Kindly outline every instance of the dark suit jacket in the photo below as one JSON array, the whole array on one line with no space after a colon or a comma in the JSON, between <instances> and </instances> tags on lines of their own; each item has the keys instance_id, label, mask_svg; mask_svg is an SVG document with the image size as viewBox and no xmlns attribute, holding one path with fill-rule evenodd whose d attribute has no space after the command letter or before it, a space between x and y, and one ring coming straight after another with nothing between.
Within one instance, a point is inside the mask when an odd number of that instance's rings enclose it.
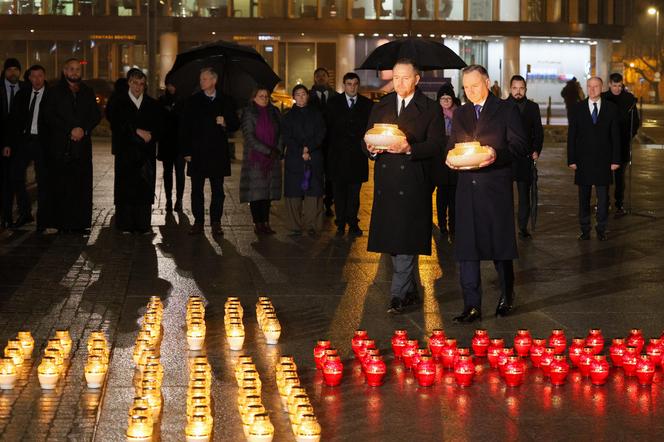
<instances>
[{"instance_id":1,"label":"dark suit jacket","mask_svg":"<svg viewBox=\"0 0 664 442\"><path fill-rule=\"evenodd\" d=\"M576 104L571 110L569 121L567 147L568 165L577 164L577 169L575 173L575 185L598 185L607 186L612 183L612 172L610 168L611 164L621 164L621 157L619 123L618 108L608 100L601 100L599 115L597 124L593 124L587 99Z\"/></svg>"},{"instance_id":2,"label":"dark suit jacket","mask_svg":"<svg viewBox=\"0 0 664 442\"><path fill-rule=\"evenodd\" d=\"M326 90L328 93L326 101L326 106L322 106L320 99L317 94L313 87L309 90L309 96L308 105L318 108L323 114L325 111L327 106L332 98L339 95L334 89L328 86Z\"/></svg>"},{"instance_id":3,"label":"dark suit jacket","mask_svg":"<svg viewBox=\"0 0 664 442\"><path fill-rule=\"evenodd\" d=\"M431 161L439 150L444 147L444 127L442 110L438 103L426 97L420 90L416 90L414 97L403 112L397 116L397 97L395 92L385 96L372 108L367 128L373 127L374 123L398 124L399 128L405 133L411 146L411 155L403 154L379 153L374 159L374 194L368 242L368 250L374 252L415 255L431 253L432 197Z\"/></svg>"},{"instance_id":4,"label":"dark suit jacket","mask_svg":"<svg viewBox=\"0 0 664 442\"><path fill-rule=\"evenodd\" d=\"M637 107L637 99L629 92L623 90L619 95L615 95L610 91L602 92L602 99L606 99L614 103L618 108L621 151L621 163L628 163L631 158L630 144L633 137L636 135L641 124Z\"/></svg>"},{"instance_id":5,"label":"dark suit jacket","mask_svg":"<svg viewBox=\"0 0 664 442\"><path fill-rule=\"evenodd\" d=\"M185 103L179 132L181 148L184 156L192 156L188 168L189 176L210 177L219 177L230 176L231 172L228 142L229 135L238 130L240 123L232 98L221 94L218 90L216 97L212 102L202 90L187 99ZM216 116L224 116L226 124L225 128L216 123Z\"/></svg>"},{"instance_id":6,"label":"dark suit jacket","mask_svg":"<svg viewBox=\"0 0 664 442\"><path fill-rule=\"evenodd\" d=\"M11 113L9 114L5 143L12 148L12 156L15 156L21 148L30 132L27 126L29 118L29 108L33 95L33 91L31 87L25 88L15 95ZM48 87L44 86L40 103L39 112L37 116L38 133L43 146L47 141L47 132L45 121L45 114L46 102L48 98Z\"/></svg>"},{"instance_id":7,"label":"dark suit jacket","mask_svg":"<svg viewBox=\"0 0 664 442\"><path fill-rule=\"evenodd\" d=\"M511 103L501 100L490 94L477 121L472 101L455 110L451 134L448 141L448 149L453 149L455 144L461 142L478 141L483 145L489 145L495 149L497 156L496 161L490 166L477 170L459 170L456 197L456 221L455 258L460 261L469 260L509 260L517 257L516 241L515 237L511 163L514 156L525 156L530 150L522 127L521 118L518 111Z\"/></svg>"},{"instance_id":8,"label":"dark suit jacket","mask_svg":"<svg viewBox=\"0 0 664 442\"><path fill-rule=\"evenodd\" d=\"M10 113L10 109L8 107L7 92L5 86L5 79L4 75L0 75L0 140L3 144L3 147L8 145L10 141L9 139L12 135L11 130L8 126L8 121ZM16 95L23 89L29 88L29 85L22 81L18 81L17 88L15 91L14 100L16 99Z\"/></svg>"},{"instance_id":9,"label":"dark suit jacket","mask_svg":"<svg viewBox=\"0 0 664 442\"><path fill-rule=\"evenodd\" d=\"M345 94L338 94L331 99L327 106L325 116L328 144L327 163L328 177L331 181L341 183L359 183L368 181L368 160L362 149L362 140L366 131L369 114L373 105L372 101L365 97L358 94L354 106L350 110Z\"/></svg>"},{"instance_id":10,"label":"dark suit jacket","mask_svg":"<svg viewBox=\"0 0 664 442\"><path fill-rule=\"evenodd\" d=\"M518 106L517 102L511 96L506 100L513 104L519 111L524 131L528 144L528 154L521 156L515 156L512 169L515 181L532 182L533 165L532 154L534 151L541 155L544 135L539 105L531 100L526 100L523 112Z\"/></svg>"}]
</instances>

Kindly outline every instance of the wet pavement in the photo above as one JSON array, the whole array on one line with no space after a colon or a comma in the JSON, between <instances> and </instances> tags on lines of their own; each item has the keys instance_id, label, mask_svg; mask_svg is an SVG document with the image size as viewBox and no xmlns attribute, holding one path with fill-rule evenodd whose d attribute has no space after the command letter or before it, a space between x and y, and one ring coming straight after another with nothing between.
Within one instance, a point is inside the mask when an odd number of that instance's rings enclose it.
<instances>
[{"instance_id":1,"label":"wet pavement","mask_svg":"<svg viewBox=\"0 0 664 442\"><path fill-rule=\"evenodd\" d=\"M458 388L451 372L439 371L435 386L423 389L392 355L389 341L394 329L403 328L421 343L437 327L467 347L476 327L451 324L451 318L461 311L462 303L451 245L435 231L433 253L418 260L423 308L395 317L386 315L391 272L390 258L366 252L366 238L336 238L330 219L320 238L286 236L282 204L273 207L272 222L276 236L256 238L247 206L238 202L239 163L233 164L233 177L227 181L223 237L213 238L207 225L205 235L191 238L187 233L193 219L188 209L181 215L164 213L164 195L159 182L152 220L153 235L124 235L113 230L112 160L108 143L99 139L95 144L94 226L89 237L56 234L36 235L33 225L0 233L0 337L4 343L22 329L31 329L36 342L33 360L23 365L16 388L0 392L0 440L31 440L123 441L133 392L132 350L149 295L159 295L164 303L162 355L164 408L156 428L156 440L183 441L188 373L184 322L187 295L200 294L208 301L206 352L213 369L214 441L243 441L233 366L239 352L231 352L224 337L223 307L226 296L240 296L245 310L245 352L253 356L263 383L263 402L275 427L275 441L294 441L276 389L274 366L279 354L292 354L323 430L323 441L526 440L661 440L664 429L664 382L660 368L651 387L643 387L616 369L605 386L595 387L574 369L566 386L553 387L539 369L530 368L523 386L510 389L483 360L472 387ZM519 240L520 259L515 263L517 303L513 315L496 320L493 316L499 285L490 263L483 263L484 297L484 326L491 336L511 340L518 328L528 328L534 337L547 337L553 328L563 328L568 338L586 335L591 327L600 327L606 338L626 335L631 327L641 327L645 337L659 336L664 328L664 222L661 217L664 212L664 150L635 148L631 207L635 213L609 222L609 241L577 241L576 194L561 145L547 145L540 161L540 208L538 224L531 240ZM36 368L47 340L58 328L69 328L75 343L65 377L51 393L40 390ZM386 357L389 373L383 387L367 387L349 344L355 328L365 328ZM92 330L105 329L112 346L110 370L103 390L86 389L83 374L87 338ZM339 349L345 365L344 382L337 388L325 387L311 357L315 339L328 338ZM271 297L283 328L278 346L267 346L256 324L254 305L259 295ZM361 228L368 231L372 186L368 182L362 189Z\"/></svg>"}]
</instances>

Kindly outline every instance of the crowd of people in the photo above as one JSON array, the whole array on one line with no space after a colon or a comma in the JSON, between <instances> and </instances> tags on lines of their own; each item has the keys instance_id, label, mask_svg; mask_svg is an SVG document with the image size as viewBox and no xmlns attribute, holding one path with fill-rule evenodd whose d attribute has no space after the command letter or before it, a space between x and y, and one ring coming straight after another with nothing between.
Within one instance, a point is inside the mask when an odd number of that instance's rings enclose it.
<instances>
[{"instance_id":1,"label":"crowd of people","mask_svg":"<svg viewBox=\"0 0 664 442\"><path fill-rule=\"evenodd\" d=\"M360 189L369 176L369 161L374 162L374 190L367 250L392 255L393 271L389 312L398 314L420 303L416 274L418 254L430 254L433 225L432 193L436 191L437 231L454 244L465 308L454 321L468 323L482 318L480 261L493 260L501 286L496 316L510 314L515 303L513 261L517 256L516 227L522 240L532 237L529 230L533 169L542 152L544 134L538 105L527 98L527 80L517 74L510 79L508 99L500 99L500 89L481 65L467 66L462 73L464 105L449 82L441 86L434 101L417 88L422 75L415 61L402 58L392 68L394 90L375 103L360 94L360 78L354 71L344 74L341 94L329 86L329 71L318 67L311 90L300 84L292 89L293 106L284 115L271 102L271 90L258 85L243 110L217 87L219 73L210 67L200 70L198 93L180 98L173 80L167 75L165 93L157 100L146 94L146 75L139 69L132 69L118 82L105 110L110 123L114 161L115 228L126 233L150 233L157 175L157 160L162 161L166 211L182 211L186 169L191 185L192 236L204 233L206 180L210 186L209 219L212 235L223 235L224 179L231 174L230 136L240 129L244 140L239 197L249 207L257 236L275 234L270 221L271 203L283 197L288 235L318 237L323 228L325 216L335 217L336 235L363 236L359 223ZM21 82L21 66L17 59L6 59L2 74L2 123L1 228L18 227L33 222L32 205L26 189L26 168L33 161L38 185L36 227L39 232L51 227L63 232L86 232L92 224L92 131L102 118L92 90L81 82L81 64L76 58L65 61L59 82L47 88L45 68L31 65ZM587 81L588 98L582 100L575 83L568 84L564 93L569 119L567 158L578 188L580 240L591 239L591 188L596 188L597 210L595 229L599 240L608 240L609 186L615 181L614 205L617 217L624 214L624 171L630 160L630 142L640 125L633 95L625 90L621 75L614 72L604 93L602 79L594 76ZM460 142L477 141L488 148L490 158L474 170L456 169L447 159L447 152ZM364 143L364 133L376 123L395 123L406 135L405 139L383 149ZM515 226L513 182L519 195ZM14 219L14 200L18 217Z\"/></svg>"}]
</instances>

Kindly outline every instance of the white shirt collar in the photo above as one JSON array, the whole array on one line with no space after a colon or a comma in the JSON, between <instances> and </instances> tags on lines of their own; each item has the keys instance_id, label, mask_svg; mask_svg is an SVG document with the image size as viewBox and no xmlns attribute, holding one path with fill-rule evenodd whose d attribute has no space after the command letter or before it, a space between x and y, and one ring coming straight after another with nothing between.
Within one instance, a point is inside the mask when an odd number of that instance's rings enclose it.
<instances>
[{"instance_id":1,"label":"white shirt collar","mask_svg":"<svg viewBox=\"0 0 664 442\"><path fill-rule=\"evenodd\" d=\"M413 98L415 93L416 92L414 92L407 96L408 97L403 98L397 94L397 105L398 113L401 106L401 102L402 100L405 101L405 107L407 107Z\"/></svg>"},{"instance_id":2,"label":"white shirt collar","mask_svg":"<svg viewBox=\"0 0 664 442\"><path fill-rule=\"evenodd\" d=\"M132 102L133 102L137 109L141 109L140 108L144 94L142 94L137 98L130 92L132 91L128 91L128 94Z\"/></svg>"},{"instance_id":3,"label":"white shirt collar","mask_svg":"<svg viewBox=\"0 0 664 442\"><path fill-rule=\"evenodd\" d=\"M39 94L42 94L43 90L44 92L45 86L43 86L39 89L36 89L32 88L33 95L34 93L35 92L39 92Z\"/></svg>"},{"instance_id":4,"label":"white shirt collar","mask_svg":"<svg viewBox=\"0 0 664 442\"><path fill-rule=\"evenodd\" d=\"M350 107L350 101L351 99L355 102L353 103L357 103L357 99L358 97L357 95L353 97L349 96L348 94L344 93L344 94L346 98L347 103Z\"/></svg>"},{"instance_id":5,"label":"white shirt collar","mask_svg":"<svg viewBox=\"0 0 664 442\"><path fill-rule=\"evenodd\" d=\"M215 99L217 94L216 91L216 89L212 95L208 95L207 92L204 91L204 95L208 98L211 99Z\"/></svg>"},{"instance_id":6,"label":"white shirt collar","mask_svg":"<svg viewBox=\"0 0 664 442\"><path fill-rule=\"evenodd\" d=\"M600 97L596 100L598 101L593 102L589 97L588 99L588 103L589 109L591 113L593 112L594 108L593 104L595 103L597 104L598 112L601 110L601 97Z\"/></svg>"}]
</instances>

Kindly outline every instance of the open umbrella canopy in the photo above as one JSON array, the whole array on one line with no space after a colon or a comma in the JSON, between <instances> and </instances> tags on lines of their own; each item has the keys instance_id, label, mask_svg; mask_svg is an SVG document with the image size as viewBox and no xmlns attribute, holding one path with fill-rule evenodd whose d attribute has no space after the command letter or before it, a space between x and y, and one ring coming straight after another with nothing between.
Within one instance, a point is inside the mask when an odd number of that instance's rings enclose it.
<instances>
[{"instance_id":1,"label":"open umbrella canopy","mask_svg":"<svg viewBox=\"0 0 664 442\"><path fill-rule=\"evenodd\" d=\"M390 42L377 47L367 58L358 69L375 70L391 70L398 59L408 58L414 61L418 65L421 70L456 69L460 69L467 66L465 62L453 51L443 44L435 41L419 38L402 38Z\"/></svg>"},{"instance_id":2,"label":"open umbrella canopy","mask_svg":"<svg viewBox=\"0 0 664 442\"><path fill-rule=\"evenodd\" d=\"M252 48L225 41L219 41L193 48L178 55L169 75L180 97L186 97L196 92L199 88L199 77L201 68L212 67L219 74L218 87L222 93L232 96L240 104L249 99L252 91L258 84L272 90L280 80L260 54Z\"/></svg>"}]
</instances>

